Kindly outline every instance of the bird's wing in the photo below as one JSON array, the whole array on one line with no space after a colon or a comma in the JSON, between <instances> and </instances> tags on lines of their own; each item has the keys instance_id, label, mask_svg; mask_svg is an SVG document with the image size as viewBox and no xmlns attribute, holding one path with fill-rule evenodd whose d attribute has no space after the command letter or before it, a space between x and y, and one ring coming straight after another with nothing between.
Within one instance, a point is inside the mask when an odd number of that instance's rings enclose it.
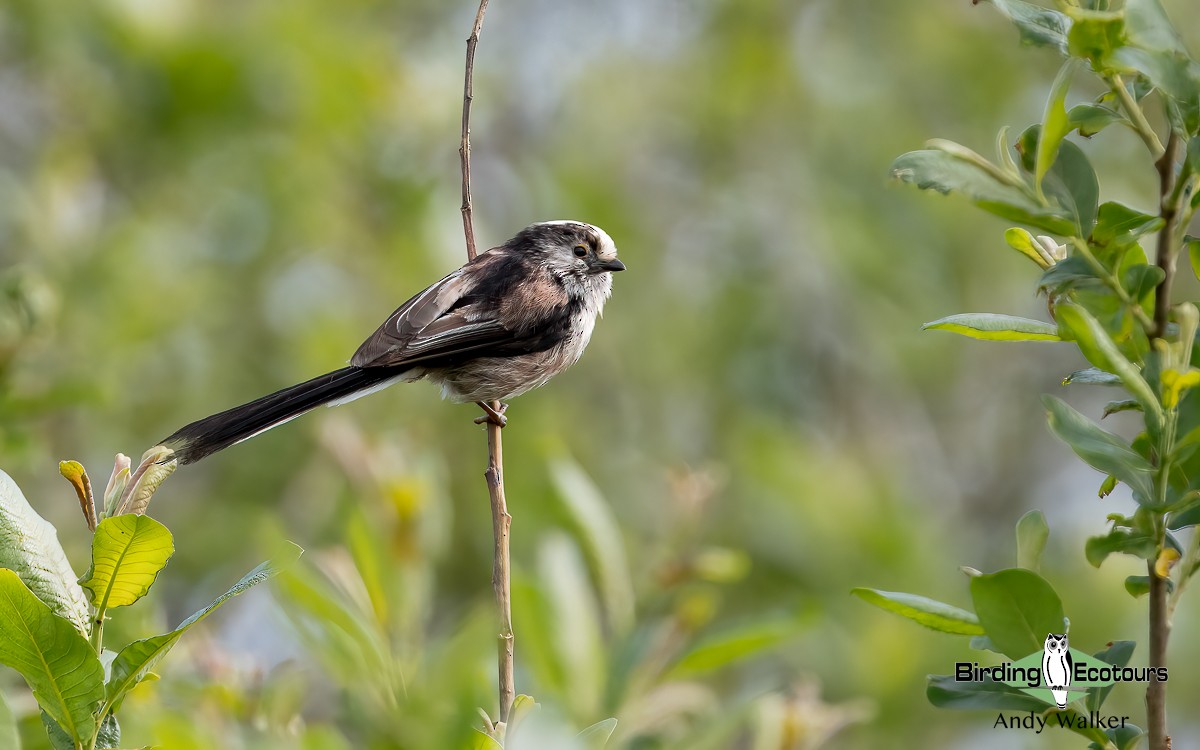
<instances>
[{"instance_id":1,"label":"bird's wing","mask_svg":"<svg viewBox=\"0 0 1200 750\"><path fill-rule=\"evenodd\" d=\"M496 318L496 305L489 305L483 296L475 294L477 271L483 268L473 265L462 268L429 287L400 306L359 348L350 363L357 367L384 367L425 362L470 354L478 355L488 348L510 344L514 341L514 333Z\"/></svg>"}]
</instances>

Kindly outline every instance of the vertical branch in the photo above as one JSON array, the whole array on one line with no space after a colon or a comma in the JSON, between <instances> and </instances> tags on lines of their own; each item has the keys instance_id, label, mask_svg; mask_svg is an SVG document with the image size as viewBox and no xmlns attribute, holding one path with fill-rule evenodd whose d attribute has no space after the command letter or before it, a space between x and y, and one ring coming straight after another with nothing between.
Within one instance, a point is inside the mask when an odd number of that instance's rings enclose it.
<instances>
[{"instance_id":1,"label":"vertical branch","mask_svg":"<svg viewBox=\"0 0 1200 750\"><path fill-rule=\"evenodd\" d=\"M1162 338L1165 334L1169 312L1171 287L1175 270L1178 247L1175 240L1176 226L1179 216L1179 207L1174 197L1176 161L1180 143L1180 137L1172 130L1164 151L1161 156L1155 163L1159 175L1160 195L1160 215L1164 222L1157 238L1156 264L1164 271L1165 277L1156 290L1154 322L1155 326L1154 337Z\"/></svg>"},{"instance_id":2,"label":"vertical branch","mask_svg":"<svg viewBox=\"0 0 1200 750\"><path fill-rule=\"evenodd\" d=\"M1157 238L1156 263L1164 272L1164 277L1156 289L1153 336L1160 339L1166 335L1170 306L1170 295L1177 257L1176 225L1179 217L1179 206L1175 196L1176 162L1180 141L1178 134L1172 130L1163 153L1155 163L1159 176L1160 198L1160 215L1164 222ZM1152 671L1167 665L1167 648L1171 626L1168 605L1168 571L1161 575L1155 559L1148 562L1149 586L1149 651L1148 662ZM1146 698L1149 750L1170 750L1170 741L1167 728L1166 684L1153 677L1147 686ZM1163 467L1158 480L1165 485L1169 477L1169 469ZM1160 535L1159 550L1164 546L1165 524L1160 523L1163 529ZM1159 460L1167 462L1167 444Z\"/></svg>"},{"instance_id":3,"label":"vertical branch","mask_svg":"<svg viewBox=\"0 0 1200 750\"><path fill-rule=\"evenodd\" d=\"M459 148L462 179L461 195L462 199L461 210L468 260L473 260L477 253L473 227L470 163L470 115L473 98L473 77L475 53L489 0L481 0L470 34L466 41L466 54L460 148Z\"/></svg>"},{"instance_id":4,"label":"vertical branch","mask_svg":"<svg viewBox=\"0 0 1200 750\"><path fill-rule=\"evenodd\" d=\"M494 546L492 580L499 624L498 643L498 685L499 707L497 722L507 722L515 694L514 663L514 638L511 621L509 533L512 517L508 514L503 483L503 459L501 430L504 426L503 405L497 401L487 405L481 404L486 413L489 459L485 476L492 511ZM477 253L473 227L470 163L470 114L473 97L473 74L475 53L489 0L481 0L467 44L465 67L461 139L459 152L462 176L462 202L461 209L468 260L473 260Z\"/></svg>"}]
</instances>

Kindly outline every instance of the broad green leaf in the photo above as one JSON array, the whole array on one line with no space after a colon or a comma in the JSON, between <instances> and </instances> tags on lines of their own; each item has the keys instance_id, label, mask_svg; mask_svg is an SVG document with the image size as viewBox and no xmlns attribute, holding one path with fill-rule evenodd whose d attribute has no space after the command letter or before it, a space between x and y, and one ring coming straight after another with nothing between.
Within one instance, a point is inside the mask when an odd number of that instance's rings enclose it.
<instances>
[{"instance_id":1,"label":"broad green leaf","mask_svg":"<svg viewBox=\"0 0 1200 750\"><path fill-rule=\"evenodd\" d=\"M953 675L933 675L928 678L927 697L931 704L941 708L964 709L974 710L983 709L1042 713L1046 708L1046 704L1015 687L990 680L971 682L957 682Z\"/></svg>"},{"instance_id":2,"label":"broad green leaf","mask_svg":"<svg viewBox=\"0 0 1200 750\"><path fill-rule=\"evenodd\" d=\"M1040 561L1049 533L1048 525L1043 514L1040 510L1031 510L1022 516L1016 524L1017 556L1017 567L1025 568L1036 572L1040 566Z\"/></svg>"},{"instance_id":3,"label":"broad green leaf","mask_svg":"<svg viewBox=\"0 0 1200 750\"><path fill-rule=\"evenodd\" d=\"M1087 10L1078 8L1073 8L1068 11L1072 20L1068 33L1068 50L1071 55L1091 61L1093 70L1103 74L1113 68L1112 54L1124 44L1125 22L1121 12Z\"/></svg>"},{"instance_id":4,"label":"broad green leaf","mask_svg":"<svg viewBox=\"0 0 1200 750\"><path fill-rule=\"evenodd\" d=\"M1086 138L1092 137L1113 123L1126 121L1125 117L1118 112L1105 106L1092 104L1083 104L1072 107L1067 114L1068 123L1071 129L1077 129L1080 135Z\"/></svg>"},{"instance_id":5,"label":"broad green leaf","mask_svg":"<svg viewBox=\"0 0 1200 750\"><path fill-rule=\"evenodd\" d=\"M1042 649L1047 634L1063 632L1064 614L1060 599L1048 582L1036 573L1022 568L1013 568L974 577L970 580L970 588L976 614L987 635L1003 653L1014 659L1019 659Z\"/></svg>"},{"instance_id":6,"label":"broad green leaf","mask_svg":"<svg viewBox=\"0 0 1200 750\"><path fill-rule=\"evenodd\" d=\"M1085 555L1089 563L1095 567L1099 567L1108 556L1114 553L1127 553L1148 560L1153 558L1156 552L1157 544L1153 539L1142 533L1125 529L1113 529L1106 535L1090 537L1085 544Z\"/></svg>"},{"instance_id":7,"label":"broad green leaf","mask_svg":"<svg viewBox=\"0 0 1200 750\"><path fill-rule=\"evenodd\" d=\"M587 750L602 750L606 745L615 731L618 724L617 718L608 718L592 725L581 731L578 736Z\"/></svg>"},{"instance_id":8,"label":"broad green leaf","mask_svg":"<svg viewBox=\"0 0 1200 750\"><path fill-rule=\"evenodd\" d=\"M1191 267L1195 276L1200 280L1200 239L1190 236L1185 238L1185 242Z\"/></svg>"},{"instance_id":9,"label":"broad green leaf","mask_svg":"<svg viewBox=\"0 0 1200 750\"><path fill-rule=\"evenodd\" d=\"M1092 242L1098 245L1120 247L1125 247L1136 243L1141 237L1158 231L1164 225L1161 217L1150 215L1116 202L1109 201L1099 205L1096 223L1091 235Z\"/></svg>"},{"instance_id":10,"label":"broad green leaf","mask_svg":"<svg viewBox=\"0 0 1200 750\"><path fill-rule=\"evenodd\" d=\"M729 630L704 639L682 656L669 672L671 677L686 677L710 673L729 665L760 654L797 636L800 627L795 620L784 619L762 621Z\"/></svg>"},{"instance_id":11,"label":"broad green leaf","mask_svg":"<svg viewBox=\"0 0 1200 750\"><path fill-rule=\"evenodd\" d=\"M1094 654L1096 659L1117 667L1124 667L1129 663L1135 648L1135 642L1126 640L1112 642L1106 649ZM1116 683L1108 685L1089 688L1086 703L1088 711L1098 711L1106 700Z\"/></svg>"},{"instance_id":12,"label":"broad green leaf","mask_svg":"<svg viewBox=\"0 0 1200 750\"><path fill-rule=\"evenodd\" d=\"M1043 179L1058 156L1060 145L1070 129L1065 103L1066 96L1069 90L1072 77L1079 63L1077 59L1068 59L1062 65L1052 86L1044 111L1035 162L1035 188L1040 190Z\"/></svg>"},{"instance_id":13,"label":"broad green leaf","mask_svg":"<svg viewBox=\"0 0 1200 750\"><path fill-rule=\"evenodd\" d=\"M595 575L610 627L618 634L626 632L633 624L634 595L632 577L619 527L609 505L593 482L576 462L564 458L550 463L551 475L563 505L572 522L584 552Z\"/></svg>"},{"instance_id":14,"label":"broad green leaf","mask_svg":"<svg viewBox=\"0 0 1200 750\"><path fill-rule=\"evenodd\" d=\"M1153 311L1153 295L1158 285L1165 277L1165 272L1156 265L1141 264L1139 263L1127 269L1122 275L1121 284L1129 294L1130 298L1144 306L1148 306L1148 311Z\"/></svg>"},{"instance_id":15,"label":"broad green leaf","mask_svg":"<svg viewBox=\"0 0 1200 750\"><path fill-rule=\"evenodd\" d=\"M173 630L167 633L132 642L120 651L112 664L110 677L106 687L106 706L115 710L127 692L139 683L172 648L187 631L225 603L256 585L270 579L297 560L303 552L298 546L290 545L289 553L279 559L265 562L254 569L206 607L194 613Z\"/></svg>"},{"instance_id":16,"label":"broad green leaf","mask_svg":"<svg viewBox=\"0 0 1200 750\"><path fill-rule=\"evenodd\" d=\"M977 636L985 633L977 617L973 613L945 603L914 594L887 591L865 588L854 588L851 593L869 603L880 608L911 620L933 630L946 633Z\"/></svg>"},{"instance_id":17,"label":"broad green leaf","mask_svg":"<svg viewBox=\"0 0 1200 750\"><path fill-rule=\"evenodd\" d=\"M22 746L17 720L4 698L3 691L0 691L0 747L15 750L21 750Z\"/></svg>"},{"instance_id":18,"label":"broad green leaf","mask_svg":"<svg viewBox=\"0 0 1200 750\"><path fill-rule=\"evenodd\" d=\"M56 529L33 510L13 480L4 472L0 470L0 567L15 571L27 587L57 615L69 621L80 634L88 633L88 604L83 592L58 540Z\"/></svg>"},{"instance_id":19,"label":"broad green leaf","mask_svg":"<svg viewBox=\"0 0 1200 750\"><path fill-rule=\"evenodd\" d=\"M1041 184L1045 194L1061 205L1076 224L1071 233L1086 238L1095 224L1099 194L1099 185L1093 168L1083 151L1071 141L1061 140L1057 156Z\"/></svg>"},{"instance_id":20,"label":"broad green leaf","mask_svg":"<svg viewBox=\"0 0 1200 750\"><path fill-rule=\"evenodd\" d=\"M895 160L891 169L892 176L900 181L914 184L921 189L931 189L944 194L953 192L963 195L981 208L998 216L1044 229L1053 234L1068 235L1074 231L1074 220L1060 208L1042 204L1015 185L1002 181L998 174L1000 170L992 164L990 171L982 159L974 160L950 153L943 149L925 149L904 154Z\"/></svg>"},{"instance_id":21,"label":"broad green leaf","mask_svg":"<svg viewBox=\"0 0 1200 750\"><path fill-rule=\"evenodd\" d=\"M1021 0L987 0L1001 13L1010 20L1019 31L1021 42L1028 45L1053 47L1063 55L1067 55L1067 31L1071 22L1064 14Z\"/></svg>"},{"instance_id":22,"label":"broad green leaf","mask_svg":"<svg viewBox=\"0 0 1200 750\"><path fill-rule=\"evenodd\" d=\"M1125 23L1130 45L1116 51L1115 58L1120 64L1140 72L1169 97L1172 123L1191 134L1200 126L1200 64L1191 58L1180 36L1170 21L1158 0L1127 0L1125 7Z\"/></svg>"},{"instance_id":23,"label":"broad green leaf","mask_svg":"<svg viewBox=\"0 0 1200 750\"><path fill-rule=\"evenodd\" d=\"M1128 722L1122 727L1105 730L1107 739L1105 743L1093 742L1088 746L1088 750L1110 750L1110 747L1114 747L1118 750L1134 750L1140 743L1141 738L1145 735L1145 731L1139 727Z\"/></svg>"},{"instance_id":24,"label":"broad green leaf","mask_svg":"<svg viewBox=\"0 0 1200 750\"><path fill-rule=\"evenodd\" d=\"M1147 503L1153 500L1153 468L1147 460L1137 453L1121 438L1104 430L1058 398L1044 394L1042 400L1047 409L1050 428L1058 438L1067 444L1078 456L1095 469L1114 476L1119 480L1129 485L1139 503Z\"/></svg>"},{"instance_id":25,"label":"broad green leaf","mask_svg":"<svg viewBox=\"0 0 1200 750\"><path fill-rule=\"evenodd\" d=\"M1061 341L1057 326L1040 321L1001 314L985 313L970 313L953 315L927 323L921 329L926 330L945 330L976 339L996 341Z\"/></svg>"},{"instance_id":26,"label":"broad green leaf","mask_svg":"<svg viewBox=\"0 0 1200 750\"><path fill-rule=\"evenodd\" d=\"M1081 256L1073 255L1058 262L1045 271L1039 281L1039 291L1043 291L1053 296L1060 295L1069 290L1100 287L1103 283L1093 267Z\"/></svg>"},{"instance_id":27,"label":"broad green leaf","mask_svg":"<svg viewBox=\"0 0 1200 750\"><path fill-rule=\"evenodd\" d=\"M132 604L146 594L174 552L172 535L161 523L147 516L127 514L105 519L99 523L93 538L92 553L92 566L81 585L91 593L92 601L99 610Z\"/></svg>"},{"instance_id":28,"label":"broad green leaf","mask_svg":"<svg viewBox=\"0 0 1200 750\"><path fill-rule=\"evenodd\" d=\"M96 733L95 746L96 750L109 750L120 747L121 731L115 715L109 714L105 719ZM53 750L76 750L76 743L63 728L43 710L40 716Z\"/></svg>"},{"instance_id":29,"label":"broad green leaf","mask_svg":"<svg viewBox=\"0 0 1200 750\"><path fill-rule=\"evenodd\" d=\"M1062 381L1062 385L1087 384L1095 385L1116 386L1121 385L1120 378L1113 374L1094 367L1073 372L1066 376Z\"/></svg>"},{"instance_id":30,"label":"broad green leaf","mask_svg":"<svg viewBox=\"0 0 1200 750\"><path fill-rule=\"evenodd\" d=\"M1072 304L1059 304L1056 309L1056 315L1061 327L1069 331L1073 339L1089 362L1103 370L1116 374L1133 397L1141 403L1147 419L1147 426L1156 434L1161 428L1163 416L1161 407L1155 395L1138 368L1123 355L1107 332L1094 317L1081 306Z\"/></svg>"},{"instance_id":31,"label":"broad green leaf","mask_svg":"<svg viewBox=\"0 0 1200 750\"><path fill-rule=\"evenodd\" d=\"M104 696L104 670L89 642L65 619L54 614L51 609L30 591L14 571L0 568L0 662L18 671L29 685L39 705L76 741L87 743L96 731L93 713Z\"/></svg>"}]
</instances>

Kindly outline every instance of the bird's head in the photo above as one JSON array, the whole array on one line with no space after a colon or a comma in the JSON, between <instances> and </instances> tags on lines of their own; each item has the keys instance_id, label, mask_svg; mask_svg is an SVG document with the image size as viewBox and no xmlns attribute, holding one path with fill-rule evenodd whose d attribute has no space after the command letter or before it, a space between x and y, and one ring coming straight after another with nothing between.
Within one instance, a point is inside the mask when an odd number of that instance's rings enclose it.
<instances>
[{"instance_id":1,"label":"bird's head","mask_svg":"<svg viewBox=\"0 0 1200 750\"><path fill-rule=\"evenodd\" d=\"M559 274L582 277L604 274L625 270L625 265L617 258L617 249L610 236L599 227L578 221L562 220L537 223L526 227L506 244L513 249L535 258L540 263Z\"/></svg>"}]
</instances>

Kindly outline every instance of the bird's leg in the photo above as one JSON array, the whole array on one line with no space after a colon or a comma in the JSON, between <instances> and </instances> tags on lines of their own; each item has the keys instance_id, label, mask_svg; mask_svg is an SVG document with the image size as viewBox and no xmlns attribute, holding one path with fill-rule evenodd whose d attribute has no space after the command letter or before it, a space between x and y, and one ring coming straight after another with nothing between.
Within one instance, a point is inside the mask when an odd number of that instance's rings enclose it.
<instances>
[{"instance_id":1,"label":"bird's leg","mask_svg":"<svg viewBox=\"0 0 1200 750\"><path fill-rule=\"evenodd\" d=\"M478 417L473 421L477 424L491 423L497 425L502 428L507 424L507 419L504 415L508 407L506 403L499 402L499 410L494 409L487 402L479 401L475 403L485 412L485 415Z\"/></svg>"}]
</instances>

